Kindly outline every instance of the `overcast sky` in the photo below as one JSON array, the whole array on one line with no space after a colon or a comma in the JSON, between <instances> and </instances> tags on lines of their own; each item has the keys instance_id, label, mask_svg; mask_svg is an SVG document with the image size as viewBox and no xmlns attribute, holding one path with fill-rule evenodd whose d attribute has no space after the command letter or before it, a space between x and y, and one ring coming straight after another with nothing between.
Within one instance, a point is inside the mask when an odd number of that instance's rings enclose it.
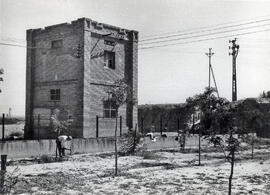
<instances>
[{"instance_id":1,"label":"overcast sky","mask_svg":"<svg viewBox=\"0 0 270 195\"><path fill-rule=\"evenodd\" d=\"M225 26L253 21L270 19L270 1L210 0L166 0L75 0L0 0L0 42L25 45L26 29L44 27L50 25L71 21L81 17L87 17L97 21L139 31L140 40L161 34L168 36L172 32L217 25ZM179 44L173 46L139 49L139 104L152 103L183 103L186 98L202 91L208 84L208 59L205 54L210 46L215 53L212 59L212 63L220 95L231 100L231 84L232 60L229 54L229 37L221 39L216 39L191 43ZM270 31L266 31L237 37L240 50L237 60L238 94L239 99L250 97L256 97L264 90L270 90ZM10 106L15 114L24 116L25 98L25 86L26 52L25 48L19 47L0 45L0 68L5 68L4 82L0 84L3 91L0 95L0 113L6 112ZM236 32L232 31L222 34L173 41L168 43L177 43L195 41L201 39L214 38L218 36L226 36L253 31L258 31L270 29L270 21L234 28L245 28ZM231 29L223 29L218 31L227 31ZM256 25L256 28L249 28ZM147 47L152 45L143 45Z\"/></svg>"}]
</instances>

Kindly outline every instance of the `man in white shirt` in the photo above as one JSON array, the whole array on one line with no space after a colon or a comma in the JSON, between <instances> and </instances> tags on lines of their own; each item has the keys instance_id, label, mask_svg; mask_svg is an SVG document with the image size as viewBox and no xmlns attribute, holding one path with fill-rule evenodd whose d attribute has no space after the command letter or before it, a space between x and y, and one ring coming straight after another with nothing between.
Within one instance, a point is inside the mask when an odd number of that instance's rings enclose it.
<instances>
[{"instance_id":1,"label":"man in white shirt","mask_svg":"<svg viewBox=\"0 0 270 195\"><path fill-rule=\"evenodd\" d=\"M59 154L60 157L65 156L65 150L70 150L70 146L68 149L67 142L72 140L72 137L70 136L64 135L60 135L59 137L58 135L57 142L56 140L58 146Z\"/></svg>"},{"instance_id":2,"label":"man in white shirt","mask_svg":"<svg viewBox=\"0 0 270 195\"><path fill-rule=\"evenodd\" d=\"M56 108L56 110L55 108L51 117L53 131L56 132L56 144L59 154L60 158L61 157L65 155L65 150L71 150L66 147L66 142L72 140L72 137L70 136L64 135L64 133L63 131L68 129L68 125L69 127L73 121L70 115L69 118L67 121L60 121L59 118L60 110Z\"/></svg>"}]
</instances>

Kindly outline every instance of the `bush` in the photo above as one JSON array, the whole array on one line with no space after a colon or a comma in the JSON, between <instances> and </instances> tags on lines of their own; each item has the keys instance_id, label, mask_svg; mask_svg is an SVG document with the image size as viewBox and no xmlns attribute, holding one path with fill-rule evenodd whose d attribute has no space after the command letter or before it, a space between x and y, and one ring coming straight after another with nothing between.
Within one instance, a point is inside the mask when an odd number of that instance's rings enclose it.
<instances>
[{"instance_id":1,"label":"bush","mask_svg":"<svg viewBox=\"0 0 270 195\"><path fill-rule=\"evenodd\" d=\"M9 194L16 184L18 183L19 179L19 175L17 174L19 169L17 168L19 167L15 168L13 172L7 172L3 173L1 170L0 175L0 185L4 185L2 186L0 186L1 190L0 188L0 194ZM2 184L2 179L4 179L4 181Z\"/></svg>"},{"instance_id":2,"label":"bush","mask_svg":"<svg viewBox=\"0 0 270 195\"><path fill-rule=\"evenodd\" d=\"M141 134L137 132L136 133L133 131L129 131L128 133L123 135L120 139L120 143L119 154L124 156L128 155L133 154L139 150L142 146L142 142L141 137L142 139L142 134Z\"/></svg>"}]
</instances>

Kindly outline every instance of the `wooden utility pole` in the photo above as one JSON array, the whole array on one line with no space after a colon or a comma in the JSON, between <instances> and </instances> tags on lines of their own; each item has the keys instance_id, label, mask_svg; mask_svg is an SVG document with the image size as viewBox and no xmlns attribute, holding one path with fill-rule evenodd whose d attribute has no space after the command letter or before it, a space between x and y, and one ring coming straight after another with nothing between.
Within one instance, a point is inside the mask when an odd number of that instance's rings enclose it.
<instances>
[{"instance_id":1,"label":"wooden utility pole","mask_svg":"<svg viewBox=\"0 0 270 195\"><path fill-rule=\"evenodd\" d=\"M236 101L237 99L237 85L236 68L236 59L238 55L239 49L239 45L236 44L236 40L237 40L236 38L232 40L229 40L229 43L232 43L232 47L230 46L229 45L229 49L232 49L232 52L228 54L231 55L232 55L232 101Z\"/></svg>"}]
</instances>

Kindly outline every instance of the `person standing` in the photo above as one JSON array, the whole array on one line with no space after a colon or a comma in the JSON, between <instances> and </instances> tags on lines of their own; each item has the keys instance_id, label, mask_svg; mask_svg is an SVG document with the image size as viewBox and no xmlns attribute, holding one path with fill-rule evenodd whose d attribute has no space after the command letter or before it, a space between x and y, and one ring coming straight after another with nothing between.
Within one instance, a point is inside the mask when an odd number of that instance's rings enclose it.
<instances>
[{"instance_id":1,"label":"person standing","mask_svg":"<svg viewBox=\"0 0 270 195\"><path fill-rule=\"evenodd\" d=\"M60 136L62 132L61 132L63 128L63 126L60 120L59 121L60 110L56 108L57 109L54 109L52 114L51 116L52 128L53 130L56 134L56 146L60 157L62 157L63 151L61 144L61 140L60 142L59 137Z\"/></svg>"}]
</instances>

